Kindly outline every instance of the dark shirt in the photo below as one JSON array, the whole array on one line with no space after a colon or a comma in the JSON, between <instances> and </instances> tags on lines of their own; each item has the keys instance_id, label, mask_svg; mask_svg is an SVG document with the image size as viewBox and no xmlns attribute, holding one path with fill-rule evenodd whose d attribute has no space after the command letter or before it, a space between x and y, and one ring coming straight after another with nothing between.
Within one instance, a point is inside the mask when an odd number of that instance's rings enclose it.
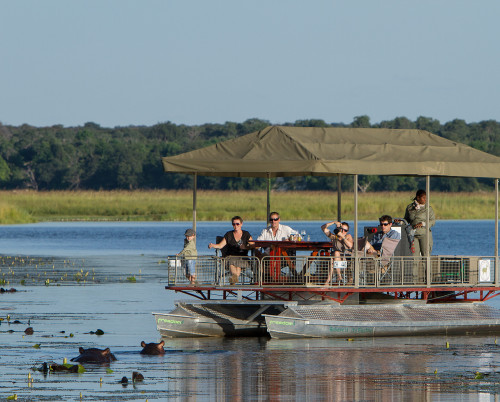
<instances>
[{"instance_id":1,"label":"dark shirt","mask_svg":"<svg viewBox=\"0 0 500 402\"><path fill-rule=\"evenodd\" d=\"M240 247L241 243L246 246L251 236L248 231L242 230L242 236L239 243L235 240L233 231L230 231L225 234L224 237L226 241L226 246L227 248L226 255L233 256L248 256L248 250L242 249Z\"/></svg>"}]
</instances>

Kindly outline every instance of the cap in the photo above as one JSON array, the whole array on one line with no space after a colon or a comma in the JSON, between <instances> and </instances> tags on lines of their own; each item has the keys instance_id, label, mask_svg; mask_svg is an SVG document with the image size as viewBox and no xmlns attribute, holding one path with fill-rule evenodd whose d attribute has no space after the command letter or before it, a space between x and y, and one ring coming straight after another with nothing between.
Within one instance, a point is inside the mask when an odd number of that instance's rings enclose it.
<instances>
[{"instance_id":1,"label":"cap","mask_svg":"<svg viewBox=\"0 0 500 402\"><path fill-rule=\"evenodd\" d=\"M187 229L185 232L185 236L192 236L196 235L196 232L192 229Z\"/></svg>"}]
</instances>

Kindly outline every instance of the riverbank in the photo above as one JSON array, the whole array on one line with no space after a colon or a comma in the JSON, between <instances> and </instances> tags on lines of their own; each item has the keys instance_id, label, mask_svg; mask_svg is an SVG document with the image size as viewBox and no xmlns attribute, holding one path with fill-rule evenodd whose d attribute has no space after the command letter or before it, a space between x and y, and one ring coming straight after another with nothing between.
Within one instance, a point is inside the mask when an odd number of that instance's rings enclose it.
<instances>
[{"instance_id":1,"label":"riverbank","mask_svg":"<svg viewBox=\"0 0 500 402\"><path fill-rule=\"evenodd\" d=\"M44 192L14 190L16 191L0 191L0 223L5 224L31 223L49 221L192 221L192 191L169 191L163 190L141 191L56 191ZM235 215L240 215L246 220L264 220L266 212L266 193L262 191L198 191L197 202L197 220L202 221L228 221ZM271 209L279 211L288 220L328 220L337 217L337 192L271 192ZM429 196L438 219L493 219L495 211L495 193L433 193ZM381 193L359 193L358 216L359 220L375 220L381 215L403 216L406 207L414 196L414 192L385 192ZM353 193L344 193L342 197L342 217L346 220L353 220L354 216Z\"/></svg>"}]
</instances>

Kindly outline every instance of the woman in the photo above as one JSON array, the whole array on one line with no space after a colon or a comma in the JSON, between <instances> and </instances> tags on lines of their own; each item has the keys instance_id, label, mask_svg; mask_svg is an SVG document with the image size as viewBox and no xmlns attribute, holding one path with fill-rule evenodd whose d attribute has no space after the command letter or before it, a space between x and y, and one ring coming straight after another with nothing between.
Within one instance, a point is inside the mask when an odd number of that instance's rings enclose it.
<instances>
[{"instance_id":1,"label":"woman","mask_svg":"<svg viewBox=\"0 0 500 402\"><path fill-rule=\"evenodd\" d=\"M353 247L354 243L352 236L348 234L349 228L349 224L346 222L332 221L325 224L321 226L321 229L328 238L332 240L332 249L334 253L334 261L341 261L341 255L351 251ZM327 279L324 285L326 286L330 284L333 272L333 267L330 267ZM342 278L340 268L336 267L337 279L340 284ZM333 234L328 228L335 223L336 227Z\"/></svg>"},{"instance_id":2,"label":"woman","mask_svg":"<svg viewBox=\"0 0 500 402\"><path fill-rule=\"evenodd\" d=\"M412 227L415 231L414 240L414 255L419 256L426 256L431 254L433 245L433 241L431 229L435 222L435 215L432 207L427 205L426 191L420 188L416 193L416 195L412 203L407 206L404 218ZM429 208L429 249L427 254L427 232L426 228L427 212L427 208Z\"/></svg>"},{"instance_id":3,"label":"woman","mask_svg":"<svg viewBox=\"0 0 500 402\"><path fill-rule=\"evenodd\" d=\"M227 246L226 256L228 256L229 266L231 277L229 281L231 285L233 285L238 282L242 270L248 266L248 261L245 261L245 258L248 254L248 248L249 250L248 242L253 239L248 231L242 230L243 220L240 216L234 216L231 221L232 221L233 230L226 233L220 243L215 244L211 242L208 246L209 249L214 248L221 249Z\"/></svg>"}]
</instances>

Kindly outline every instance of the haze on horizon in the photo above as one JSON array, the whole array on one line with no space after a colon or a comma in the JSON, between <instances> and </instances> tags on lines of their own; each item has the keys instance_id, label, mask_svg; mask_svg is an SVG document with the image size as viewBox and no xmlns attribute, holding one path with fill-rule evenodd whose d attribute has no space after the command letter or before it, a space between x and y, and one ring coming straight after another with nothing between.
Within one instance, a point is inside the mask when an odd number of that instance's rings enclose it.
<instances>
[{"instance_id":1,"label":"haze on horizon","mask_svg":"<svg viewBox=\"0 0 500 402\"><path fill-rule=\"evenodd\" d=\"M152 125L160 122L193 125L260 118L277 124L304 119L322 119L329 123L351 123L356 116L368 115L373 123L401 116L414 120L420 115L446 122L458 118L470 122L500 119L500 54L498 50L500 2L493 0L474 2L462 0L422 1L416 2L389 0L378 2L363 0L349 2L320 0L311 2L288 0L241 2L228 1L98 0L77 1L53 0L1 0L0 8L0 122L5 125L78 126L91 121L106 127L133 125Z\"/></svg>"}]
</instances>

